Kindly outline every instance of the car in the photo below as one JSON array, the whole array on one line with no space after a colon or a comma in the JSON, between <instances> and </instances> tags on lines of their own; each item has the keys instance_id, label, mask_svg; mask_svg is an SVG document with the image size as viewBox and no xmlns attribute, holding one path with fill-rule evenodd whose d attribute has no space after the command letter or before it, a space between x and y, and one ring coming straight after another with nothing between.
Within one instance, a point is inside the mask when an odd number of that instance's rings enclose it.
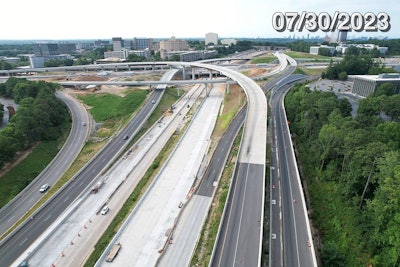
<instances>
[{"instance_id":1,"label":"car","mask_svg":"<svg viewBox=\"0 0 400 267\"><path fill-rule=\"evenodd\" d=\"M109 208L110 207L106 206L102 208L101 213L103 215L107 214L109 210Z\"/></svg>"},{"instance_id":2,"label":"car","mask_svg":"<svg viewBox=\"0 0 400 267\"><path fill-rule=\"evenodd\" d=\"M82 126L86 126L87 125L85 121L84 123L83 121Z\"/></svg>"},{"instance_id":3,"label":"car","mask_svg":"<svg viewBox=\"0 0 400 267\"><path fill-rule=\"evenodd\" d=\"M127 135L125 136L124 136L123 140L126 140L130 137Z\"/></svg>"},{"instance_id":4,"label":"car","mask_svg":"<svg viewBox=\"0 0 400 267\"><path fill-rule=\"evenodd\" d=\"M42 185L39 191L42 193L46 192L49 188L51 186L49 184L46 184Z\"/></svg>"},{"instance_id":5,"label":"car","mask_svg":"<svg viewBox=\"0 0 400 267\"><path fill-rule=\"evenodd\" d=\"M156 102L157 101L153 100L152 99L151 104L155 104Z\"/></svg>"}]
</instances>

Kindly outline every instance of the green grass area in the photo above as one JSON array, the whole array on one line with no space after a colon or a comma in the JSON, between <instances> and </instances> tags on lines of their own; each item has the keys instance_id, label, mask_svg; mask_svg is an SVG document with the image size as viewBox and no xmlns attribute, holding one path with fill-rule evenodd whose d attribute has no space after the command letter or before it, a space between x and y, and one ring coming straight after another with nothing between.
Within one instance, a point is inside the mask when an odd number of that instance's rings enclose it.
<instances>
[{"instance_id":1,"label":"green grass area","mask_svg":"<svg viewBox=\"0 0 400 267\"><path fill-rule=\"evenodd\" d=\"M219 116L218 119L218 123L221 128L222 131L224 132L228 127L234 117L238 111L239 110L239 106L234 106L234 107L225 113Z\"/></svg>"},{"instance_id":2,"label":"green grass area","mask_svg":"<svg viewBox=\"0 0 400 267\"><path fill-rule=\"evenodd\" d=\"M30 154L15 167L5 174L0 180L0 207L3 207L5 205L29 184L47 165L54 157L58 152L59 149L57 141L48 141L46 142L42 142L36 147L33 150Z\"/></svg>"},{"instance_id":3,"label":"green grass area","mask_svg":"<svg viewBox=\"0 0 400 267\"><path fill-rule=\"evenodd\" d=\"M322 72L326 71L326 68L307 68L302 66L298 66L294 72L293 74L300 74L313 76L317 76L322 74Z\"/></svg>"},{"instance_id":4,"label":"green grass area","mask_svg":"<svg viewBox=\"0 0 400 267\"><path fill-rule=\"evenodd\" d=\"M294 51L289 51L284 53L290 57L295 58L302 58L313 59L313 61L319 61L317 60L325 61L329 61L333 58L330 57L318 55L315 55L307 53Z\"/></svg>"},{"instance_id":5,"label":"green grass area","mask_svg":"<svg viewBox=\"0 0 400 267\"><path fill-rule=\"evenodd\" d=\"M250 63L253 64L266 64L271 62L278 59L276 58L278 57L272 56L265 56L261 57L253 58Z\"/></svg>"},{"instance_id":6,"label":"green grass area","mask_svg":"<svg viewBox=\"0 0 400 267\"><path fill-rule=\"evenodd\" d=\"M148 91L144 90L135 90L133 91L128 91L124 97L119 96L112 94L94 94L84 95L78 96L85 104L91 107L90 111L95 121L99 122L103 122L113 118L120 117L129 116L142 104L146 97Z\"/></svg>"}]
</instances>

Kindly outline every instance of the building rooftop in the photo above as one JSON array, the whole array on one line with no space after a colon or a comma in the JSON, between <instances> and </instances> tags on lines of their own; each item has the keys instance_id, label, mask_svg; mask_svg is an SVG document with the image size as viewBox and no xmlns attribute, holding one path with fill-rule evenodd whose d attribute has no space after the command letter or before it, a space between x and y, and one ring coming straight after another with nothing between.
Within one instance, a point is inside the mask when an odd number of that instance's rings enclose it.
<instances>
[{"instance_id":1,"label":"building rooftop","mask_svg":"<svg viewBox=\"0 0 400 267\"><path fill-rule=\"evenodd\" d=\"M400 74L381 74L377 75L349 75L349 77L352 77L366 80L375 81L382 81L391 80L400 81Z\"/></svg>"}]
</instances>

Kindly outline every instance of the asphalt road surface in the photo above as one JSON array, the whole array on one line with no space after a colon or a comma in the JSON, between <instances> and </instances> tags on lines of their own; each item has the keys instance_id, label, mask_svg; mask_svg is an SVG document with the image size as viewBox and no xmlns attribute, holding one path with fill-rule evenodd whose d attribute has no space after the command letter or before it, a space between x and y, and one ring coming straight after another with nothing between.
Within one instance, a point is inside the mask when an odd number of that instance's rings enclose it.
<instances>
[{"instance_id":1,"label":"asphalt road surface","mask_svg":"<svg viewBox=\"0 0 400 267\"><path fill-rule=\"evenodd\" d=\"M32 220L28 220L17 229L10 237L3 240L0 246L0 266L9 266L15 260L54 222L75 199L81 194L83 190L89 186L102 171L114 158L117 154L129 141L123 137L128 136L130 140L138 131L151 113L154 108L153 101L157 103L164 93L164 89L155 89L149 100L123 130L102 149L97 155L94 160L90 161L83 170L60 191L55 195L40 209L34 214Z\"/></svg>"},{"instance_id":2,"label":"asphalt road surface","mask_svg":"<svg viewBox=\"0 0 400 267\"><path fill-rule=\"evenodd\" d=\"M272 139L271 194L271 229L270 252L270 266L317 266L307 213L302 186L300 180L290 134L283 104L283 100L286 93L292 85L284 85L277 88L271 102L271 123Z\"/></svg>"},{"instance_id":3,"label":"asphalt road surface","mask_svg":"<svg viewBox=\"0 0 400 267\"><path fill-rule=\"evenodd\" d=\"M85 143L90 131L89 126L89 118L86 110L78 101L64 93L60 92L57 92L57 97L63 101L69 108L72 119L72 125L70 133L65 143L62 148L56 156L41 174L19 194L11 201L0 210L0 233L3 234L21 218L43 195L43 194L38 191L43 184L48 183L50 186L56 183L58 180L70 166L77 156ZM83 126L83 122L87 123L87 126Z\"/></svg>"}]
</instances>

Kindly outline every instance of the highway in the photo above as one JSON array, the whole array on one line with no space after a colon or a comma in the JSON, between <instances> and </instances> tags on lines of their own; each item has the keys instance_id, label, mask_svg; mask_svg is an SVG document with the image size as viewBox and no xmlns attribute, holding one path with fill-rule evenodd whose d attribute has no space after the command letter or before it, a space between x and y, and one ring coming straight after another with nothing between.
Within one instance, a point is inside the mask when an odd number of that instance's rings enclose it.
<instances>
[{"instance_id":1,"label":"highway","mask_svg":"<svg viewBox=\"0 0 400 267\"><path fill-rule=\"evenodd\" d=\"M244 122L247 111L247 107L243 107L231 122L228 128L219 141L217 146L195 192L185 206L180 215L173 233L174 242L173 246L168 246L166 250L161 256L157 266L180 267L189 266L194 251L203 225L207 217L221 175L224 169L234 141Z\"/></svg>"},{"instance_id":2,"label":"highway","mask_svg":"<svg viewBox=\"0 0 400 267\"><path fill-rule=\"evenodd\" d=\"M70 166L80 152L90 133L90 129L89 116L85 108L74 98L60 91L56 93L57 97L63 101L68 106L72 120L72 125L69 136L56 156L35 180L33 181L11 201L0 210L0 235L4 234L7 230L17 222L24 214L30 210L33 206L44 195L39 192L39 188L44 184L47 183L51 185L55 184L58 180ZM83 127L83 122L87 123L87 126Z\"/></svg>"},{"instance_id":3,"label":"highway","mask_svg":"<svg viewBox=\"0 0 400 267\"><path fill-rule=\"evenodd\" d=\"M143 124L151 113L155 106L152 101L158 102L164 93L164 89L155 89L148 101L128 124L115 138L111 139L103 149L97 154L95 158L91 161L68 183L44 205L34 214L32 220L27 220L7 238L3 240L0 246L0 266L8 266L15 260L51 225L82 192L85 189L93 182L98 175L112 163L114 159L140 129ZM170 80L177 70L171 70L164 75L162 79ZM129 136L129 140L124 139L125 136Z\"/></svg>"},{"instance_id":4,"label":"highway","mask_svg":"<svg viewBox=\"0 0 400 267\"><path fill-rule=\"evenodd\" d=\"M235 229L231 236L233 243L231 244L233 249L227 250L222 254L228 253L225 259L232 259L238 266L254 266L259 265L261 253L261 247L263 216L266 139L266 128L267 108L266 99L263 92L254 81L240 73L222 67L199 63L170 62L166 64L173 66L182 66L182 65L214 70L218 71L237 82L245 90L248 97L248 107L237 171L239 184L244 188L239 190L235 199L239 200L239 204L233 206L241 208L236 209L237 215L231 217L238 219L240 223ZM7 265L26 249L73 201L97 176L107 164L111 162L115 155L127 142L120 137L128 135L131 139L146 114L151 114L152 106L146 105L120 134L119 137L113 139L109 143L70 184L65 186L65 189L55 196L40 210L34 216L33 220L29 220L19 229L15 233L11 239L7 239L0 246L0 266ZM162 94L163 90L155 90L150 100L158 101ZM225 264L223 259L220 264ZM166 63L157 63L161 65ZM250 247L254 249L245 249Z\"/></svg>"},{"instance_id":5,"label":"highway","mask_svg":"<svg viewBox=\"0 0 400 267\"><path fill-rule=\"evenodd\" d=\"M216 257L212 262L211 266L259 266L261 259L262 229L263 221L264 186L265 172L267 117L267 103L266 98L262 90L254 81L240 73L227 69L226 71L222 69L220 71L227 76L237 81L246 92L248 104L248 111L244 126L242 141L234 176L232 183L237 183L236 189L231 195L233 200L227 204L233 207L228 216L229 220L226 227L227 231L222 231L219 237L216 252Z\"/></svg>"},{"instance_id":6,"label":"highway","mask_svg":"<svg viewBox=\"0 0 400 267\"><path fill-rule=\"evenodd\" d=\"M270 241L270 261L269 266L305 266L303 267L317 266L308 217L303 191L298 171L297 165L283 103L285 95L291 86L282 81L274 90L271 100L271 119L270 128L272 139L271 182L270 191L271 189L270 232L271 236Z\"/></svg>"}]
</instances>

